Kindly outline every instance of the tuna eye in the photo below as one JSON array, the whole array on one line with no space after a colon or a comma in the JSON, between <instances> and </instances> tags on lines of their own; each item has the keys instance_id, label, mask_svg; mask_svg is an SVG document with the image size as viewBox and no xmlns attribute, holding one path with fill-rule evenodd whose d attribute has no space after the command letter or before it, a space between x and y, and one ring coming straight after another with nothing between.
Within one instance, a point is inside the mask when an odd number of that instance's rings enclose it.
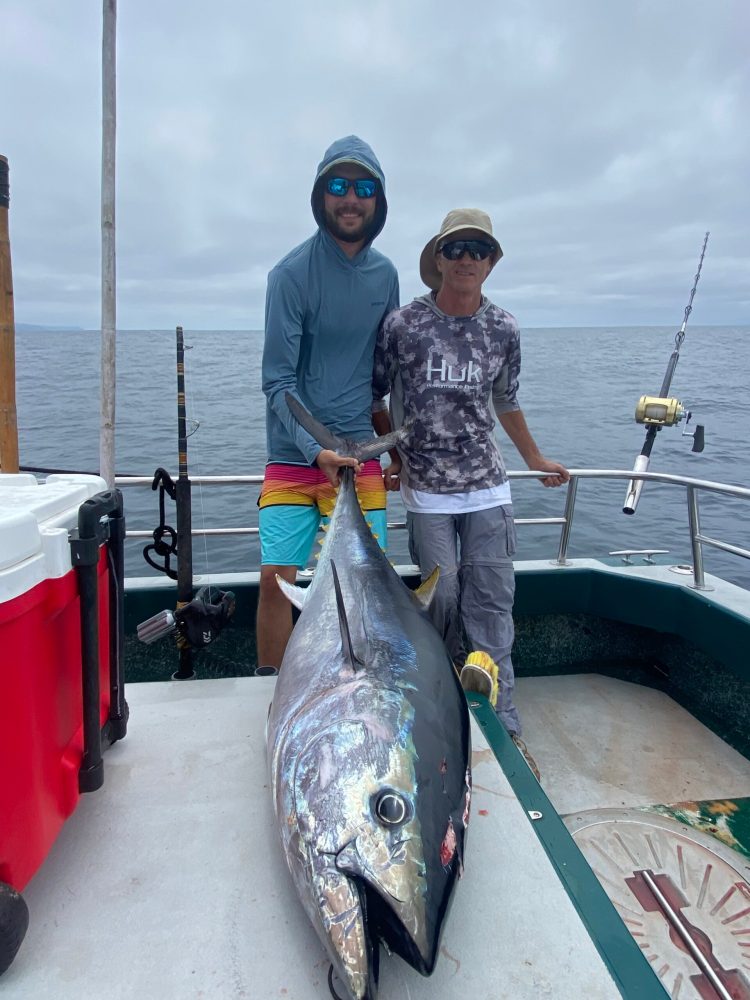
<instances>
[{"instance_id":1,"label":"tuna eye","mask_svg":"<svg viewBox=\"0 0 750 1000\"><path fill-rule=\"evenodd\" d=\"M403 798L392 791L382 792L377 798L375 804L375 811L378 819L385 825L393 826L402 823L405 819L407 815L407 805Z\"/></svg>"}]
</instances>

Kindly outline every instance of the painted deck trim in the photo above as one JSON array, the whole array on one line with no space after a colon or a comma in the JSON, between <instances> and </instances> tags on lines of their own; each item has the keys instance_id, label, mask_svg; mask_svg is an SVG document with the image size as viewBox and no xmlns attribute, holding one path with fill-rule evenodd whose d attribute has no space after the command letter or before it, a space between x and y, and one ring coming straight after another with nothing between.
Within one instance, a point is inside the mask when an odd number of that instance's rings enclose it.
<instances>
[{"instance_id":1,"label":"painted deck trim","mask_svg":"<svg viewBox=\"0 0 750 1000\"><path fill-rule=\"evenodd\" d=\"M473 694L468 698L472 712L557 874L622 996L627 1000L665 1000L667 993L606 894L563 822L506 731L500 723L486 698ZM541 813L540 819L532 819L530 814L535 811Z\"/></svg>"}]
</instances>

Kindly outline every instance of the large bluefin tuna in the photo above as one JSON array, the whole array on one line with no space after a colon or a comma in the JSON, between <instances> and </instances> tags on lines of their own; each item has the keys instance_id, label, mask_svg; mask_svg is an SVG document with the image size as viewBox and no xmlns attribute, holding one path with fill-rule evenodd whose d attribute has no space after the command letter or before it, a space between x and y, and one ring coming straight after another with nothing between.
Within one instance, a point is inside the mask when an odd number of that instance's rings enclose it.
<instances>
[{"instance_id":1,"label":"large bluefin tuna","mask_svg":"<svg viewBox=\"0 0 750 1000\"><path fill-rule=\"evenodd\" d=\"M376 998L380 941L425 976L433 971L454 885L461 873L470 802L470 732L467 702L443 643L423 609L435 584L429 579L415 596L401 581L370 532L357 501L351 469L346 468L312 584L306 591L279 581L285 593L301 611L284 656L269 715L267 737L273 799L286 859L298 894L329 955L333 969L353 1000ZM396 435L357 445L335 439L289 396L291 411L323 446L365 460L396 444Z\"/></svg>"}]
</instances>

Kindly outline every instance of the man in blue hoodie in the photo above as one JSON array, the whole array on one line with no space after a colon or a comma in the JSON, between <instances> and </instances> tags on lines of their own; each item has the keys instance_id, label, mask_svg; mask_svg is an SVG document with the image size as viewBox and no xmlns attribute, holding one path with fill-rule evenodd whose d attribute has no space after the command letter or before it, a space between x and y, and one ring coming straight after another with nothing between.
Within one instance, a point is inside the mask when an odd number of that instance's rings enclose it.
<instances>
[{"instance_id":1,"label":"man in blue hoodie","mask_svg":"<svg viewBox=\"0 0 750 1000\"><path fill-rule=\"evenodd\" d=\"M369 145L353 134L332 143L318 167L310 200L319 231L288 254L269 272L261 385L267 399L266 417L268 461L260 497L261 580L257 624L258 663L264 673L279 667L292 627L291 607L276 583L276 574L293 583L309 557L320 523L332 510L340 467L357 465L356 460L322 448L294 419L284 398L289 391L321 422L339 436L362 441L386 429L387 414L372 412L372 378L375 341L382 319L399 304L398 276L392 262L370 246L385 224L387 206L382 168ZM368 522L384 548L386 539L385 493L379 461L366 462L357 475L357 492Z\"/></svg>"}]
</instances>

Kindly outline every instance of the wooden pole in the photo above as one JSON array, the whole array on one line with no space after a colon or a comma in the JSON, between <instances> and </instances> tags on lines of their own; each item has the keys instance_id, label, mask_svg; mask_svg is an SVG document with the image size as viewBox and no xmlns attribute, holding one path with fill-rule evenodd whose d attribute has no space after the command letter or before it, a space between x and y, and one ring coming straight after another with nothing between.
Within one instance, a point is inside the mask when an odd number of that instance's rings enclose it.
<instances>
[{"instance_id":1,"label":"wooden pole","mask_svg":"<svg viewBox=\"0 0 750 1000\"><path fill-rule=\"evenodd\" d=\"M115 396L116 374L116 255L115 232L115 173L116 125L116 0L103 0L102 71L102 161L101 206L102 257L101 274L101 345L100 436L100 473L110 488L114 488L115 472Z\"/></svg>"},{"instance_id":2,"label":"wooden pole","mask_svg":"<svg viewBox=\"0 0 750 1000\"><path fill-rule=\"evenodd\" d=\"M3 472L17 473L19 469L17 419L15 386L15 336L13 291L8 216L9 212L9 169L7 157L0 155L0 468Z\"/></svg>"}]
</instances>

